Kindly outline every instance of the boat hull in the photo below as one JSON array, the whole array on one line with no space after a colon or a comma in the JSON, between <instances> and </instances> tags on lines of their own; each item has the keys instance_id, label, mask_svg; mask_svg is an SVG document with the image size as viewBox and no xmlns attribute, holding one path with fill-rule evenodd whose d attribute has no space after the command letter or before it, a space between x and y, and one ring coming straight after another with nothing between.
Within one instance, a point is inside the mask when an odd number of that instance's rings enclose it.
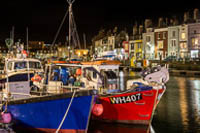
<instances>
[{"instance_id":1,"label":"boat hull","mask_svg":"<svg viewBox=\"0 0 200 133\"><path fill-rule=\"evenodd\" d=\"M66 93L68 94L64 94L49 96L47 96L35 98L30 98L26 100L20 100L10 101L8 104L7 111L11 113L12 117L12 121L14 130L20 131L21 130L38 130L46 132L50 131L55 132L58 128L61 122L64 117L64 115L67 110L70 103L72 97L72 93ZM88 91L84 92L77 92L77 93L73 99L71 106L69 107L69 111L65 120L64 121L63 125L61 127L60 132L83 132L87 130L89 120L91 111L91 107L93 100L93 96L92 92L86 92Z\"/></svg>"},{"instance_id":2,"label":"boat hull","mask_svg":"<svg viewBox=\"0 0 200 133\"><path fill-rule=\"evenodd\" d=\"M92 118L96 120L99 120L107 122L125 123L128 124L137 124L148 125L151 120L152 119L154 110L160 99L158 99L158 95L159 95L165 92L160 90L162 90L163 89L155 90L157 89L152 89L150 90L134 92L125 92L120 94L116 94L104 96L98 96L97 101L97 103L102 104L103 108L103 112L102 114L98 116L93 113Z\"/></svg>"}]
</instances>

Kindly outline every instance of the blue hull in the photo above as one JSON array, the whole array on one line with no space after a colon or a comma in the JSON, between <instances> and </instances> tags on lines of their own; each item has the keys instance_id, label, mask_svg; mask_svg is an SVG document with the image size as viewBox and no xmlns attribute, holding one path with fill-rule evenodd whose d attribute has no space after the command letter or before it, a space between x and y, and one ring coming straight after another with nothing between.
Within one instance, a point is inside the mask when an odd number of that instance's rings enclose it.
<instances>
[{"instance_id":1,"label":"blue hull","mask_svg":"<svg viewBox=\"0 0 200 133\"><path fill-rule=\"evenodd\" d=\"M72 93L69 94L63 94L51 96L47 96L38 98L32 98L26 101L27 100L20 100L12 102L10 102L8 106L8 110L12 115L14 129L37 129L43 131L49 132L50 131L55 131L59 126L69 105L72 95ZM74 130L79 131L83 131L87 130L89 120L91 111L91 108L93 100L93 94L83 93L76 92L79 93L74 98L66 118L61 128L61 131L68 132L70 132ZM25 102L27 103L22 103Z\"/></svg>"}]
</instances>

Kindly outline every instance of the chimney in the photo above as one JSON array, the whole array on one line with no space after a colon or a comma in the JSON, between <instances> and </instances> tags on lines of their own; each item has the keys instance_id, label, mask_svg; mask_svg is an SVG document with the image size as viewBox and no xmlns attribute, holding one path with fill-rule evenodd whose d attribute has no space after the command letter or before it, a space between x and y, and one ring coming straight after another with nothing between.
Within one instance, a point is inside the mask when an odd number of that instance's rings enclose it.
<instances>
[{"instance_id":1,"label":"chimney","mask_svg":"<svg viewBox=\"0 0 200 133\"><path fill-rule=\"evenodd\" d=\"M187 23L189 19L189 12L185 12L184 15L184 23Z\"/></svg>"},{"instance_id":2,"label":"chimney","mask_svg":"<svg viewBox=\"0 0 200 133\"><path fill-rule=\"evenodd\" d=\"M143 32L143 25L140 25L139 28L139 34L140 36Z\"/></svg>"},{"instance_id":3,"label":"chimney","mask_svg":"<svg viewBox=\"0 0 200 133\"><path fill-rule=\"evenodd\" d=\"M169 26L169 19L167 18L165 18L165 23L166 21L165 26Z\"/></svg>"},{"instance_id":4,"label":"chimney","mask_svg":"<svg viewBox=\"0 0 200 133\"><path fill-rule=\"evenodd\" d=\"M137 22L133 27L133 36L137 35L138 33L138 29Z\"/></svg>"},{"instance_id":5,"label":"chimney","mask_svg":"<svg viewBox=\"0 0 200 133\"><path fill-rule=\"evenodd\" d=\"M158 26L159 28L163 27L164 22L162 17L160 17L158 21Z\"/></svg>"},{"instance_id":6,"label":"chimney","mask_svg":"<svg viewBox=\"0 0 200 133\"><path fill-rule=\"evenodd\" d=\"M173 24L174 26L179 24L179 22L177 18L175 17Z\"/></svg>"},{"instance_id":7,"label":"chimney","mask_svg":"<svg viewBox=\"0 0 200 133\"><path fill-rule=\"evenodd\" d=\"M171 17L170 21L170 25L173 25L174 23L174 21Z\"/></svg>"},{"instance_id":8,"label":"chimney","mask_svg":"<svg viewBox=\"0 0 200 133\"><path fill-rule=\"evenodd\" d=\"M193 18L195 22L197 22L199 18L199 10L196 8L195 7L193 14Z\"/></svg>"},{"instance_id":9,"label":"chimney","mask_svg":"<svg viewBox=\"0 0 200 133\"><path fill-rule=\"evenodd\" d=\"M145 19L145 29L150 28L152 25L152 20L150 19Z\"/></svg>"}]
</instances>

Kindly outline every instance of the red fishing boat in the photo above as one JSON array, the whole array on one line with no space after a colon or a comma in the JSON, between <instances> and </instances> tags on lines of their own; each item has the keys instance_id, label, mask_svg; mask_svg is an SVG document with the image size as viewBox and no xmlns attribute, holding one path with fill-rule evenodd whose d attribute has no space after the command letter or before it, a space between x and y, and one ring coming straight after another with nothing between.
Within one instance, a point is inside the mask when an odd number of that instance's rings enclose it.
<instances>
[{"instance_id":1,"label":"red fishing boat","mask_svg":"<svg viewBox=\"0 0 200 133\"><path fill-rule=\"evenodd\" d=\"M92 116L93 119L98 120L110 122L115 122L133 124L143 124L145 125L150 124L151 120L152 120L155 109L166 89L164 84L168 81L169 77L169 75L168 71L166 67L158 67L157 69L151 70L147 70L142 74L143 78L144 79L136 80L132 80L128 81L126 86L126 90L110 90L106 92L108 93L103 94L99 94L96 99L96 103L93 105Z\"/></svg>"}]
</instances>

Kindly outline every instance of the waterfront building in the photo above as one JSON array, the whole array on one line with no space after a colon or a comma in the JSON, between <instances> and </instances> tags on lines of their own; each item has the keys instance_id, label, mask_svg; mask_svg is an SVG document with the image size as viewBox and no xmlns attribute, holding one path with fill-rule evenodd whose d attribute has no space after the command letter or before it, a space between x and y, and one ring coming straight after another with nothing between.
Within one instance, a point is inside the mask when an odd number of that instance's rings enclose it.
<instances>
[{"instance_id":1,"label":"waterfront building","mask_svg":"<svg viewBox=\"0 0 200 133\"><path fill-rule=\"evenodd\" d=\"M188 25L186 24L184 24L180 26L179 35L179 55L180 53L179 57L185 59L183 58L188 58L189 57L188 54Z\"/></svg>"},{"instance_id":2,"label":"waterfront building","mask_svg":"<svg viewBox=\"0 0 200 133\"><path fill-rule=\"evenodd\" d=\"M134 51L135 55L134 55L136 58L136 60L142 60L143 58L143 43L142 39L138 39L133 41L134 47Z\"/></svg>"},{"instance_id":3,"label":"waterfront building","mask_svg":"<svg viewBox=\"0 0 200 133\"><path fill-rule=\"evenodd\" d=\"M96 39L94 43L95 47L95 55L99 55L100 56L103 51L102 48L102 43L103 45L102 41L103 43L103 39L98 39L97 41Z\"/></svg>"},{"instance_id":4,"label":"waterfront building","mask_svg":"<svg viewBox=\"0 0 200 133\"><path fill-rule=\"evenodd\" d=\"M182 26L169 26L168 29L168 56L172 56L178 58L180 57L179 52L179 44L178 46L179 42L179 31L181 27Z\"/></svg>"},{"instance_id":5,"label":"waterfront building","mask_svg":"<svg viewBox=\"0 0 200 133\"><path fill-rule=\"evenodd\" d=\"M188 47L190 58L199 58L200 56L200 23L190 23L192 24L188 24Z\"/></svg>"},{"instance_id":6,"label":"waterfront building","mask_svg":"<svg viewBox=\"0 0 200 133\"><path fill-rule=\"evenodd\" d=\"M109 36L108 37L108 51L110 51L114 50L115 46L115 36L113 35Z\"/></svg>"},{"instance_id":7,"label":"waterfront building","mask_svg":"<svg viewBox=\"0 0 200 133\"><path fill-rule=\"evenodd\" d=\"M156 29L154 30L155 34L155 59L161 59L159 60L165 59L168 55L167 50L168 52L168 28L158 28L160 29Z\"/></svg>"},{"instance_id":8,"label":"waterfront building","mask_svg":"<svg viewBox=\"0 0 200 133\"><path fill-rule=\"evenodd\" d=\"M145 33L143 33L143 41L142 39L143 43L143 48L144 54L144 58L150 60L154 60L155 58L155 36L153 28L147 28Z\"/></svg>"},{"instance_id":9,"label":"waterfront building","mask_svg":"<svg viewBox=\"0 0 200 133\"><path fill-rule=\"evenodd\" d=\"M129 46L134 50L133 53L134 53L133 55L136 59L137 60L142 60L143 58L144 53L143 48L143 41L142 37L143 38L142 34L143 34L144 29L143 25L140 25L138 28L137 23L135 26L134 24L133 31L133 40L131 41L131 45L133 46Z\"/></svg>"}]
</instances>

